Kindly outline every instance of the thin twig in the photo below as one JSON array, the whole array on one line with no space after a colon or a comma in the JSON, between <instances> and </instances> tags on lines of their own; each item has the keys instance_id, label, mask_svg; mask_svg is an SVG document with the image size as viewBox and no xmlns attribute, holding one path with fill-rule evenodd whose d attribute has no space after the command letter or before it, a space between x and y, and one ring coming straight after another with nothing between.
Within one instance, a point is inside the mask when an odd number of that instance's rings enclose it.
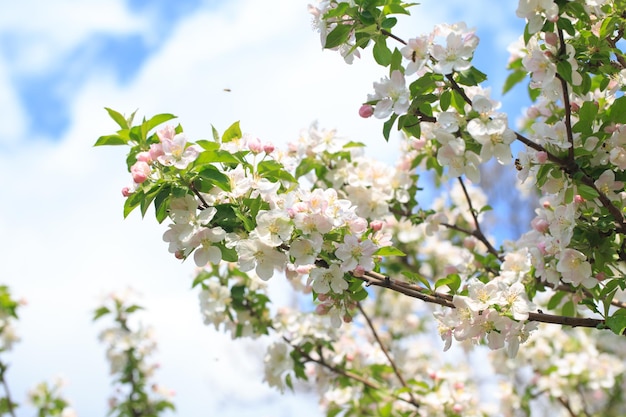
<instances>
[{"instance_id":1,"label":"thin twig","mask_svg":"<svg viewBox=\"0 0 626 417\"><path fill-rule=\"evenodd\" d=\"M475 231L471 234L479 239L482 243L486 245L490 253L497 257L498 259L502 261L501 255L499 253L491 244L482 231L478 220L478 216L474 208L470 197L463 180L462 177L458 177L458 180L462 188L465 197L469 207L470 212L474 221Z\"/></svg>"},{"instance_id":2,"label":"thin twig","mask_svg":"<svg viewBox=\"0 0 626 417\"><path fill-rule=\"evenodd\" d=\"M377 384L359 375L328 363L320 353L319 358L313 357L299 346L293 344L290 340L283 336L283 340L295 349L306 361L315 363L337 374L358 382L371 389L384 393L386 390ZM407 399L390 393L389 396L394 399L402 401L417 407L418 405Z\"/></svg>"},{"instance_id":3,"label":"thin twig","mask_svg":"<svg viewBox=\"0 0 626 417\"><path fill-rule=\"evenodd\" d=\"M379 336L371 320L364 310L358 301L357 307L365 319L376 341L389 362L395 374L403 387L407 389L413 405L418 409L420 405L415 398L412 391L409 387L406 381L401 374L395 362L391 357L388 351Z\"/></svg>"},{"instance_id":4,"label":"thin twig","mask_svg":"<svg viewBox=\"0 0 626 417\"><path fill-rule=\"evenodd\" d=\"M569 94L568 83L563 77L563 76L557 73L556 76L559 80L561 84L563 96L563 105L565 113L565 122L567 139L570 146L568 150L568 164L575 165L574 152L574 146L571 117L571 107L569 99ZM562 28L557 30L560 43L558 54L558 59L567 59L566 54L566 45Z\"/></svg>"},{"instance_id":5,"label":"thin twig","mask_svg":"<svg viewBox=\"0 0 626 417\"><path fill-rule=\"evenodd\" d=\"M14 408L14 404L11 398L9 387L7 382L5 378L5 373L8 367L4 363L0 362L0 383L3 385L6 397L5 398L6 400L7 410L12 417L16 417Z\"/></svg>"}]
</instances>

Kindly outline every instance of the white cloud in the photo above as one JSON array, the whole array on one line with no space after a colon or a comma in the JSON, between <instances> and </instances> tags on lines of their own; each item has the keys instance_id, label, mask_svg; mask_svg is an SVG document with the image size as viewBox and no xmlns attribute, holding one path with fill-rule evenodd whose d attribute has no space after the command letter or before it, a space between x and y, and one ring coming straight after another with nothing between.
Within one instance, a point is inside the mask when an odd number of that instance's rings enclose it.
<instances>
[{"instance_id":1,"label":"white cloud","mask_svg":"<svg viewBox=\"0 0 626 417\"><path fill-rule=\"evenodd\" d=\"M4 35L10 44L5 44L10 59L7 63L13 70L24 74L43 74L53 66L62 65L67 53L74 49L88 36L100 33L114 34L145 33L147 37L151 30L148 20L143 16L130 14L123 0L60 0L50 1L25 0L13 3L0 16L0 34Z\"/></svg>"}]
</instances>

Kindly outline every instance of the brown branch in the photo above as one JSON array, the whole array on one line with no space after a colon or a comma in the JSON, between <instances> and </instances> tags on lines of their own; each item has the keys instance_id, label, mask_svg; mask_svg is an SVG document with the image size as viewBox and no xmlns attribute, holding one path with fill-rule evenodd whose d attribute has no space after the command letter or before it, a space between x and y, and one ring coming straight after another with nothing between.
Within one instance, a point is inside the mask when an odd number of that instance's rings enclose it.
<instances>
[{"instance_id":1,"label":"brown branch","mask_svg":"<svg viewBox=\"0 0 626 417\"><path fill-rule=\"evenodd\" d=\"M621 65L622 69L626 68L626 60L617 46L617 42L622 38L624 33L624 29L620 28L614 39L609 36L605 38L610 47L620 52L613 51L619 64Z\"/></svg>"},{"instance_id":2,"label":"brown branch","mask_svg":"<svg viewBox=\"0 0 626 417\"><path fill-rule=\"evenodd\" d=\"M563 77L563 76L557 73L556 76L559 80L561 84L563 96L563 104L565 112L565 123L568 143L570 144L568 151L568 164L575 165L574 152L574 146L571 117L571 107L569 99L568 85L567 81ZM567 60L566 51L566 44L564 38L563 30L558 28L558 35L560 43L560 46L558 54L558 59L563 60Z\"/></svg>"},{"instance_id":3,"label":"brown branch","mask_svg":"<svg viewBox=\"0 0 626 417\"><path fill-rule=\"evenodd\" d=\"M397 366L395 362L391 357L389 353L384 344L380 338L371 320L364 310L359 302L357 302L357 307L365 319L377 343L386 357L390 364L395 374L403 387L406 388L409 395L411 399L411 403L417 408L421 407L419 403L415 398L405 379L404 379Z\"/></svg>"},{"instance_id":4,"label":"brown branch","mask_svg":"<svg viewBox=\"0 0 626 417\"><path fill-rule=\"evenodd\" d=\"M458 180L462 188L465 197L469 207L470 212L474 221L475 227L475 231L471 234L479 239L482 243L486 245L490 253L491 253L499 259L502 260L500 256L498 251L493 247L481 230L476 211L473 207L473 205L470 197L463 180L462 177L458 177Z\"/></svg>"},{"instance_id":5,"label":"brown branch","mask_svg":"<svg viewBox=\"0 0 626 417\"><path fill-rule=\"evenodd\" d=\"M7 411L12 417L16 417L15 413L14 404L12 400L8 384L5 378L5 373L7 369L7 365L0 361L0 382L4 388Z\"/></svg>"},{"instance_id":6,"label":"brown branch","mask_svg":"<svg viewBox=\"0 0 626 417\"><path fill-rule=\"evenodd\" d=\"M396 280L382 274L370 271L361 276L355 277L365 282L367 286L376 286L390 289L395 291L426 302L440 305L445 307L456 308L452 301L453 297L447 294L438 293L426 288L399 280ZM601 319L585 318L562 316L543 313L529 313L528 321L533 321L547 323L558 324L572 327L605 328L605 321Z\"/></svg>"},{"instance_id":7,"label":"brown branch","mask_svg":"<svg viewBox=\"0 0 626 417\"><path fill-rule=\"evenodd\" d=\"M382 34L395 40L404 45L407 45L407 42L395 35L388 31L384 29L381 29L381 34Z\"/></svg>"}]
</instances>

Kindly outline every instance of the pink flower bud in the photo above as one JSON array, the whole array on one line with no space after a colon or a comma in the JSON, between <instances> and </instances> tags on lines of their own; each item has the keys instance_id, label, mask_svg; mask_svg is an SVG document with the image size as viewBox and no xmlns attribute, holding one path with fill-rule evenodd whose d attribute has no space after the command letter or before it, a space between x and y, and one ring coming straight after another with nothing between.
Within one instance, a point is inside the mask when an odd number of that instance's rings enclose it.
<instances>
[{"instance_id":1,"label":"pink flower bud","mask_svg":"<svg viewBox=\"0 0 626 417\"><path fill-rule=\"evenodd\" d=\"M549 227L549 223L546 219L542 219L542 218L537 217L532 220L531 221L531 226L537 231L541 233L544 233L548 231Z\"/></svg>"},{"instance_id":2,"label":"pink flower bud","mask_svg":"<svg viewBox=\"0 0 626 417\"><path fill-rule=\"evenodd\" d=\"M469 250L473 250L475 248L476 244L476 239L472 237L465 237L463 241L463 247Z\"/></svg>"},{"instance_id":3,"label":"pink flower bud","mask_svg":"<svg viewBox=\"0 0 626 417\"><path fill-rule=\"evenodd\" d=\"M558 44L558 37L556 33L552 32L549 32L545 33L545 42L549 45L553 46L557 46Z\"/></svg>"},{"instance_id":4,"label":"pink flower bud","mask_svg":"<svg viewBox=\"0 0 626 417\"><path fill-rule=\"evenodd\" d=\"M545 255L547 252L546 247L546 243L544 242L538 242L537 245L537 247L542 255Z\"/></svg>"},{"instance_id":5,"label":"pink flower bud","mask_svg":"<svg viewBox=\"0 0 626 417\"><path fill-rule=\"evenodd\" d=\"M607 278L606 277L604 272L600 272L596 274L595 278L599 281L602 281Z\"/></svg>"},{"instance_id":6,"label":"pink flower bud","mask_svg":"<svg viewBox=\"0 0 626 417\"><path fill-rule=\"evenodd\" d=\"M172 140L176 134L174 127L170 125L168 125L163 128L157 131L157 135L162 143L165 140Z\"/></svg>"},{"instance_id":7,"label":"pink flower bud","mask_svg":"<svg viewBox=\"0 0 626 417\"><path fill-rule=\"evenodd\" d=\"M329 306L325 304L320 304L316 306L315 311L318 315L325 315L328 313L330 306Z\"/></svg>"},{"instance_id":8,"label":"pink flower bud","mask_svg":"<svg viewBox=\"0 0 626 417\"><path fill-rule=\"evenodd\" d=\"M374 231L376 232L381 230L384 224L384 222L379 220L375 220L371 222L370 223L370 228Z\"/></svg>"},{"instance_id":9,"label":"pink flower bud","mask_svg":"<svg viewBox=\"0 0 626 417\"><path fill-rule=\"evenodd\" d=\"M349 226L350 229L352 233L357 234L363 233L367 228L367 220L363 218L359 217L356 217L348 222Z\"/></svg>"},{"instance_id":10,"label":"pink flower bud","mask_svg":"<svg viewBox=\"0 0 626 417\"><path fill-rule=\"evenodd\" d=\"M459 272L458 268L453 265L446 265L443 271L445 275L455 274Z\"/></svg>"},{"instance_id":11,"label":"pink flower bud","mask_svg":"<svg viewBox=\"0 0 626 417\"><path fill-rule=\"evenodd\" d=\"M365 104L360 107L359 112L360 117L364 118L368 118L372 116L374 112L374 110L373 106L368 104Z\"/></svg>"},{"instance_id":12,"label":"pink flower bud","mask_svg":"<svg viewBox=\"0 0 626 417\"><path fill-rule=\"evenodd\" d=\"M543 164L548 160L548 156L547 152L543 151L539 151L541 152L537 152L536 156L539 163Z\"/></svg>"},{"instance_id":13,"label":"pink flower bud","mask_svg":"<svg viewBox=\"0 0 626 417\"><path fill-rule=\"evenodd\" d=\"M580 109L580 105L579 105L576 103L572 102L570 105L570 108L572 112L577 113Z\"/></svg>"},{"instance_id":14,"label":"pink flower bud","mask_svg":"<svg viewBox=\"0 0 626 417\"><path fill-rule=\"evenodd\" d=\"M145 151L138 153L136 156L137 161L146 162L144 163L150 164L154 161L153 160L150 154L150 152Z\"/></svg>"},{"instance_id":15,"label":"pink flower bud","mask_svg":"<svg viewBox=\"0 0 626 417\"><path fill-rule=\"evenodd\" d=\"M343 319L344 323L351 323L352 321L352 316L348 314L347 314L343 316Z\"/></svg>"},{"instance_id":16,"label":"pink flower bud","mask_svg":"<svg viewBox=\"0 0 626 417\"><path fill-rule=\"evenodd\" d=\"M123 196L125 197L129 197L132 193L129 187L123 187L121 191Z\"/></svg>"},{"instance_id":17,"label":"pink flower bud","mask_svg":"<svg viewBox=\"0 0 626 417\"><path fill-rule=\"evenodd\" d=\"M463 406L462 405L457 403L453 407L453 412L458 414L459 413L463 410Z\"/></svg>"},{"instance_id":18,"label":"pink flower bud","mask_svg":"<svg viewBox=\"0 0 626 417\"><path fill-rule=\"evenodd\" d=\"M131 174L135 183L139 184L144 182L149 176L151 172L150 167L146 162L138 161L131 167Z\"/></svg>"},{"instance_id":19,"label":"pink flower bud","mask_svg":"<svg viewBox=\"0 0 626 417\"><path fill-rule=\"evenodd\" d=\"M420 139L413 140L411 143L412 148L418 151L424 148L427 142L427 140L422 138L418 138Z\"/></svg>"},{"instance_id":20,"label":"pink flower bud","mask_svg":"<svg viewBox=\"0 0 626 417\"><path fill-rule=\"evenodd\" d=\"M454 388L457 390L463 390L465 387L464 383L460 381L458 381L454 383Z\"/></svg>"},{"instance_id":21,"label":"pink flower bud","mask_svg":"<svg viewBox=\"0 0 626 417\"><path fill-rule=\"evenodd\" d=\"M365 270L361 265L357 265L357 267L352 271L352 275L356 277L363 277L365 272Z\"/></svg>"},{"instance_id":22,"label":"pink flower bud","mask_svg":"<svg viewBox=\"0 0 626 417\"><path fill-rule=\"evenodd\" d=\"M540 110L536 107L534 106L532 106L528 108L527 112L527 116L532 119L534 119L541 115L541 114Z\"/></svg>"},{"instance_id":23,"label":"pink flower bud","mask_svg":"<svg viewBox=\"0 0 626 417\"><path fill-rule=\"evenodd\" d=\"M260 139L255 137L249 140L248 139L247 145L249 149L252 153L257 154L263 151L263 146L261 143Z\"/></svg>"},{"instance_id":24,"label":"pink flower bud","mask_svg":"<svg viewBox=\"0 0 626 417\"><path fill-rule=\"evenodd\" d=\"M164 155L164 152L161 144L152 144L149 151L150 157L153 161L158 159L157 158L160 156Z\"/></svg>"},{"instance_id":25,"label":"pink flower bud","mask_svg":"<svg viewBox=\"0 0 626 417\"><path fill-rule=\"evenodd\" d=\"M180 260L184 259L184 252L181 250L179 250L175 252L174 255L176 259L180 259Z\"/></svg>"},{"instance_id":26,"label":"pink flower bud","mask_svg":"<svg viewBox=\"0 0 626 417\"><path fill-rule=\"evenodd\" d=\"M328 294L320 294L322 293L318 294L318 300L322 302L323 302L329 299L329 298Z\"/></svg>"},{"instance_id":27,"label":"pink flower bud","mask_svg":"<svg viewBox=\"0 0 626 417\"><path fill-rule=\"evenodd\" d=\"M580 204L586 202L586 201L581 195L577 194L574 197L574 202L578 204Z\"/></svg>"},{"instance_id":28,"label":"pink flower bud","mask_svg":"<svg viewBox=\"0 0 626 417\"><path fill-rule=\"evenodd\" d=\"M267 142L263 147L263 149L266 154L270 154L275 150L275 146L270 142Z\"/></svg>"}]
</instances>

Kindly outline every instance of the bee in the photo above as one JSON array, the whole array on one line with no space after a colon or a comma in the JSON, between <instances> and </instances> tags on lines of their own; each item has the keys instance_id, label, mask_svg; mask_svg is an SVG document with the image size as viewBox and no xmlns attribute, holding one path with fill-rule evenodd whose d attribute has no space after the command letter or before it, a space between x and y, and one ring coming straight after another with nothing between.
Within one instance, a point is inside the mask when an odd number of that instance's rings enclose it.
<instances>
[{"instance_id":1,"label":"bee","mask_svg":"<svg viewBox=\"0 0 626 417\"><path fill-rule=\"evenodd\" d=\"M224 88L223 91L226 92L230 92L233 91L229 88Z\"/></svg>"},{"instance_id":2,"label":"bee","mask_svg":"<svg viewBox=\"0 0 626 417\"><path fill-rule=\"evenodd\" d=\"M518 171L522 171L523 169L523 167L519 159L517 157L514 162L515 166L515 167Z\"/></svg>"}]
</instances>

